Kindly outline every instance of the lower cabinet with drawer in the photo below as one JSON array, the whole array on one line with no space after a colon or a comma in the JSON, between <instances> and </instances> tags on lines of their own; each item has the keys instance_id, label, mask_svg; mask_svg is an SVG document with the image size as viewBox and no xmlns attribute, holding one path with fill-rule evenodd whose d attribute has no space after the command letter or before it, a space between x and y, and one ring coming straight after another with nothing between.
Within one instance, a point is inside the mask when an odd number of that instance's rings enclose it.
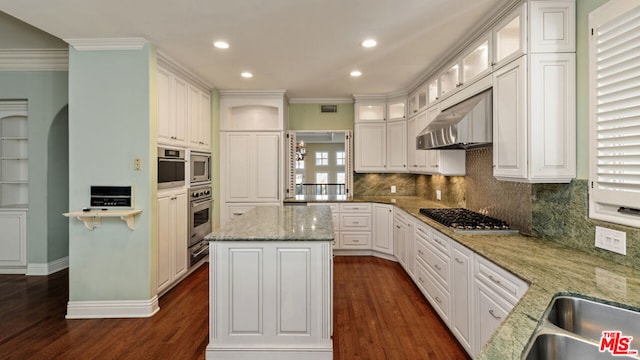
<instances>
[{"instance_id":1,"label":"lower cabinet with drawer","mask_svg":"<svg viewBox=\"0 0 640 360\"><path fill-rule=\"evenodd\" d=\"M475 339L475 343L473 349L473 356L477 355L480 351L482 347L490 338L511 311L515 305L524 294L528 288L528 284L519 278L479 255L476 254L474 264L474 271L475 323L474 327Z\"/></svg>"},{"instance_id":2,"label":"lower cabinet with drawer","mask_svg":"<svg viewBox=\"0 0 640 360\"><path fill-rule=\"evenodd\" d=\"M372 246L372 225L371 223L372 215L371 211L372 207L372 203L340 203L339 224L340 234L337 249L352 250L370 250Z\"/></svg>"}]
</instances>

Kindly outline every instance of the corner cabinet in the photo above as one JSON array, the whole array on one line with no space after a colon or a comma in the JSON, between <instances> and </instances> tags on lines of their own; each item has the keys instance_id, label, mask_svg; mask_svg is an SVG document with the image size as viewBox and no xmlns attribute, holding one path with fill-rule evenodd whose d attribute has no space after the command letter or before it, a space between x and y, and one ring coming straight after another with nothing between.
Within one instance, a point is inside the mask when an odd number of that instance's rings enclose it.
<instances>
[{"instance_id":1,"label":"corner cabinet","mask_svg":"<svg viewBox=\"0 0 640 360\"><path fill-rule=\"evenodd\" d=\"M356 172L407 172L407 123L405 109L405 97L395 97L388 101L386 97L360 95L356 95L355 112L354 141L355 150L354 163Z\"/></svg>"},{"instance_id":2,"label":"corner cabinet","mask_svg":"<svg viewBox=\"0 0 640 360\"><path fill-rule=\"evenodd\" d=\"M263 205L280 205L283 199L285 174L286 169L284 165L286 151L283 132L286 127L287 102L284 91L244 91L220 90L221 121L220 142L220 171L222 175L220 184L222 204L221 209L221 225L250 208Z\"/></svg>"},{"instance_id":3,"label":"corner cabinet","mask_svg":"<svg viewBox=\"0 0 640 360\"><path fill-rule=\"evenodd\" d=\"M180 190L178 191L170 191L159 193L157 198L158 212L158 258L157 279L158 293L160 294L166 291L174 284L187 274L188 268L188 225L189 221L187 212L188 210L187 195L186 190Z\"/></svg>"},{"instance_id":4,"label":"corner cabinet","mask_svg":"<svg viewBox=\"0 0 640 360\"><path fill-rule=\"evenodd\" d=\"M394 243L393 220L393 205L377 204L374 203L372 207L373 208L372 215L372 220L373 250L394 256Z\"/></svg>"},{"instance_id":5,"label":"corner cabinet","mask_svg":"<svg viewBox=\"0 0 640 360\"><path fill-rule=\"evenodd\" d=\"M537 183L554 182L570 182L576 175L576 96L575 81L576 67L575 50L575 1L532 1L524 3L496 27L494 43L497 62L494 66L493 85L494 126L493 133L494 155L494 176L500 180Z\"/></svg>"}]
</instances>

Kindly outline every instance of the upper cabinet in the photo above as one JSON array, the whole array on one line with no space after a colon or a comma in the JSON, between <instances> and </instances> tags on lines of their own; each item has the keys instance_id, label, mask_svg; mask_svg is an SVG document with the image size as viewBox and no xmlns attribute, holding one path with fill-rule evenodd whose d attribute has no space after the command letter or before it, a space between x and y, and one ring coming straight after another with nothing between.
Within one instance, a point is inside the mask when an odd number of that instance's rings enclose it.
<instances>
[{"instance_id":1,"label":"upper cabinet","mask_svg":"<svg viewBox=\"0 0 640 360\"><path fill-rule=\"evenodd\" d=\"M467 85L480 78L490 73L491 69L490 52L490 46L489 35L483 37L479 43L468 50L464 53L461 59L461 74L460 85Z\"/></svg>"},{"instance_id":2,"label":"upper cabinet","mask_svg":"<svg viewBox=\"0 0 640 360\"><path fill-rule=\"evenodd\" d=\"M525 23L527 5L523 5L518 7L496 25L493 30L493 62L494 68L498 68L523 54L526 48L526 30Z\"/></svg>"},{"instance_id":3,"label":"upper cabinet","mask_svg":"<svg viewBox=\"0 0 640 360\"><path fill-rule=\"evenodd\" d=\"M253 91L220 90L220 113L221 131L283 131L287 129L286 98L284 91L279 90L271 91Z\"/></svg>"},{"instance_id":4,"label":"upper cabinet","mask_svg":"<svg viewBox=\"0 0 640 360\"><path fill-rule=\"evenodd\" d=\"M387 120L392 121L406 119L407 117L406 111L407 105L407 99L406 95L392 98L387 101Z\"/></svg>"},{"instance_id":5,"label":"upper cabinet","mask_svg":"<svg viewBox=\"0 0 640 360\"><path fill-rule=\"evenodd\" d=\"M421 86L411 94L410 94L408 99L409 107L409 116L413 116L423 110L427 107L427 86Z\"/></svg>"},{"instance_id":6,"label":"upper cabinet","mask_svg":"<svg viewBox=\"0 0 640 360\"><path fill-rule=\"evenodd\" d=\"M440 91L441 97L444 97L451 93L455 90L460 86L460 64L456 62L456 63L447 68L440 76Z\"/></svg>"},{"instance_id":7,"label":"upper cabinet","mask_svg":"<svg viewBox=\"0 0 640 360\"><path fill-rule=\"evenodd\" d=\"M187 72L169 60L159 55L157 71L157 102L158 110L157 139L159 144L168 145L211 152L211 99L207 87Z\"/></svg>"},{"instance_id":8,"label":"upper cabinet","mask_svg":"<svg viewBox=\"0 0 640 360\"><path fill-rule=\"evenodd\" d=\"M355 117L356 121L371 121L382 122L386 120L386 99L381 99L377 100L368 100L356 101L355 108Z\"/></svg>"},{"instance_id":9,"label":"upper cabinet","mask_svg":"<svg viewBox=\"0 0 640 360\"><path fill-rule=\"evenodd\" d=\"M496 58L500 67L493 72L493 112L494 176L501 180L541 183L548 182L570 182L576 175L576 147L575 30L575 1L530 1L525 3L502 22L505 26L495 28ZM519 39L519 45L514 44L517 38L509 28L515 29L517 23L520 35L528 33L528 37ZM511 42L500 38L501 30L512 35ZM523 20L528 12L528 22Z\"/></svg>"},{"instance_id":10,"label":"upper cabinet","mask_svg":"<svg viewBox=\"0 0 640 360\"><path fill-rule=\"evenodd\" d=\"M439 99L439 94L440 88L439 84L440 84L438 76L427 82L428 100L428 106L434 105Z\"/></svg>"}]
</instances>

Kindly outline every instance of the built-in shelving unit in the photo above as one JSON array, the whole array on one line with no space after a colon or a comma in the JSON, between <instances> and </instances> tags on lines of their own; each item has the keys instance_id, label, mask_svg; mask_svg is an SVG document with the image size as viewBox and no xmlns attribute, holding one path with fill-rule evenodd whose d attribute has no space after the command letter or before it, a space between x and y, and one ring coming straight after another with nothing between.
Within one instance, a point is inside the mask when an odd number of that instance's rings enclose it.
<instances>
[{"instance_id":1,"label":"built-in shelving unit","mask_svg":"<svg viewBox=\"0 0 640 360\"><path fill-rule=\"evenodd\" d=\"M28 200L28 151L27 104L23 101L3 101L0 105L0 206L11 208L27 208Z\"/></svg>"}]
</instances>

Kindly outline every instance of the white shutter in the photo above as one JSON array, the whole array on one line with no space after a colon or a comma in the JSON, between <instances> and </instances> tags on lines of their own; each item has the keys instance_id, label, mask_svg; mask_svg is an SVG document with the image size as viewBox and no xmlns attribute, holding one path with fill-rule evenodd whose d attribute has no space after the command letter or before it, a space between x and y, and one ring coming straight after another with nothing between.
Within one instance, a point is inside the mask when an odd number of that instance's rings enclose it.
<instances>
[{"instance_id":1,"label":"white shutter","mask_svg":"<svg viewBox=\"0 0 640 360\"><path fill-rule=\"evenodd\" d=\"M287 172L286 197L295 197L295 189L296 183L295 178L296 174L295 165L296 136L295 132L287 132Z\"/></svg>"},{"instance_id":2,"label":"white shutter","mask_svg":"<svg viewBox=\"0 0 640 360\"><path fill-rule=\"evenodd\" d=\"M592 32L589 51L590 72L590 217L633 226L640 226L640 210L635 214L635 209L640 209L640 5L637 0L612 0L589 14L590 28Z\"/></svg>"},{"instance_id":3,"label":"white shutter","mask_svg":"<svg viewBox=\"0 0 640 360\"><path fill-rule=\"evenodd\" d=\"M345 188L346 193L349 198L353 197L353 160L353 131L347 130L345 133Z\"/></svg>"}]
</instances>

